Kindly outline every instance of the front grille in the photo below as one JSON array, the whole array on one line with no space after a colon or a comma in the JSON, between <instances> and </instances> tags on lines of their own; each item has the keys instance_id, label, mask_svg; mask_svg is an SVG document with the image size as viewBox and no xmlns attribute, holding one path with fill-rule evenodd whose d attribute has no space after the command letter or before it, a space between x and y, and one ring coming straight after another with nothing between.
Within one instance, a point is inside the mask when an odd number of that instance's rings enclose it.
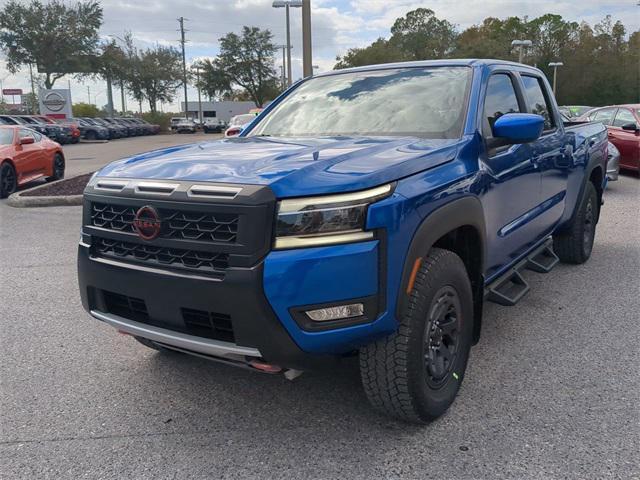
<instances>
[{"instance_id":1,"label":"front grille","mask_svg":"<svg viewBox=\"0 0 640 480\"><path fill-rule=\"evenodd\" d=\"M235 342L234 334L230 315L185 308L182 308L182 312L183 320L188 331L192 332L193 335L208 338L217 339L230 342Z\"/></svg>"},{"instance_id":2,"label":"front grille","mask_svg":"<svg viewBox=\"0 0 640 480\"><path fill-rule=\"evenodd\" d=\"M231 317L225 314L187 308L181 308L182 319L184 323L183 327L165 324L150 317L144 300L108 291L102 290L103 299L106 312L128 319L142 323L181 332L195 336L228 342L235 343L235 337Z\"/></svg>"},{"instance_id":3,"label":"front grille","mask_svg":"<svg viewBox=\"0 0 640 480\"><path fill-rule=\"evenodd\" d=\"M237 241L239 217L237 214L223 213L210 213L160 208L158 212L160 216L162 227L160 238L168 238L220 243L233 243ZM91 206L91 225L120 232L136 233L133 223L138 207L127 205L119 205L94 202Z\"/></svg>"},{"instance_id":4,"label":"front grille","mask_svg":"<svg viewBox=\"0 0 640 480\"><path fill-rule=\"evenodd\" d=\"M164 267L178 268L203 273L221 273L229 267L228 254L165 247L94 237L93 242L93 254L102 257L107 257Z\"/></svg>"},{"instance_id":5,"label":"front grille","mask_svg":"<svg viewBox=\"0 0 640 480\"><path fill-rule=\"evenodd\" d=\"M145 323L149 321L149 317L146 305L144 300L107 291L103 291L103 297L105 304L108 313L112 313L121 317Z\"/></svg>"}]
</instances>

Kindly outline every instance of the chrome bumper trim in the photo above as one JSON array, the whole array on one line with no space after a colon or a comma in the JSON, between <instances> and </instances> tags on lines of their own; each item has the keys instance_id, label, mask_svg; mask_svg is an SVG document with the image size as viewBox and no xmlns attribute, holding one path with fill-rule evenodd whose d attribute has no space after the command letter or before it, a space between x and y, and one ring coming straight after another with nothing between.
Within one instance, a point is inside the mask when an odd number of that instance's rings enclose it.
<instances>
[{"instance_id":1,"label":"chrome bumper trim","mask_svg":"<svg viewBox=\"0 0 640 480\"><path fill-rule=\"evenodd\" d=\"M197 337L145 324L124 318L117 315L91 310L90 314L97 319L102 321L123 332L138 336L163 344L211 356L227 358L233 360L243 360L245 356L260 358L261 354L257 349L239 346L232 343Z\"/></svg>"}]
</instances>

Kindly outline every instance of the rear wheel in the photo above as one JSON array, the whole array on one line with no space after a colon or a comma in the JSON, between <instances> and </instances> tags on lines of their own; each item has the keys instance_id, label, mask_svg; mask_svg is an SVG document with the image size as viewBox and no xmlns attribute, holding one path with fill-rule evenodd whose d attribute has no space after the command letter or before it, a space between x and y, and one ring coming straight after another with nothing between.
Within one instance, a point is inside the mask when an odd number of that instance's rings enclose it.
<instances>
[{"instance_id":1,"label":"rear wheel","mask_svg":"<svg viewBox=\"0 0 640 480\"><path fill-rule=\"evenodd\" d=\"M13 166L8 162L4 162L0 167L0 198L6 198L17 190L17 177L16 172Z\"/></svg>"},{"instance_id":2,"label":"rear wheel","mask_svg":"<svg viewBox=\"0 0 640 480\"><path fill-rule=\"evenodd\" d=\"M587 261L591 254L594 242L599 209L597 192L593 183L587 182L577 211L569 226L565 231L555 234L553 238L554 244L554 251L561 261L566 263L581 264Z\"/></svg>"},{"instance_id":3,"label":"rear wheel","mask_svg":"<svg viewBox=\"0 0 640 480\"><path fill-rule=\"evenodd\" d=\"M54 155L53 166L53 175L47 178L46 181L54 181L59 180L64 178L65 168L65 164L63 156L58 153Z\"/></svg>"},{"instance_id":4,"label":"rear wheel","mask_svg":"<svg viewBox=\"0 0 640 480\"><path fill-rule=\"evenodd\" d=\"M453 402L463 380L472 339L473 303L471 286L466 269L461 259L452 252L440 249L433 249L425 258L416 276L410 299L404 312L397 332L362 349L360 353L360 369L365 392L370 402L377 410L399 419L416 423L424 423L435 419L444 413Z\"/></svg>"}]
</instances>

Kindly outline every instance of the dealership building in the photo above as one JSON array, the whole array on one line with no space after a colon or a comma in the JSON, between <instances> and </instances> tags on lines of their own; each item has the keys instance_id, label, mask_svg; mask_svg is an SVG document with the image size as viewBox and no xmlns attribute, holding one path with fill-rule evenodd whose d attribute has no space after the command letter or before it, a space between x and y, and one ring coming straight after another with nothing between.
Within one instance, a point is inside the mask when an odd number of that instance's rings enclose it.
<instances>
[{"instance_id":1,"label":"dealership building","mask_svg":"<svg viewBox=\"0 0 640 480\"><path fill-rule=\"evenodd\" d=\"M201 101L202 106L203 118L216 118L228 123L232 117L237 115L249 113L251 109L255 108L254 102L250 101L221 101L217 102ZM197 120L198 116L199 106L197 101L188 101L188 116ZM184 102L181 102L181 111L184 112Z\"/></svg>"}]
</instances>

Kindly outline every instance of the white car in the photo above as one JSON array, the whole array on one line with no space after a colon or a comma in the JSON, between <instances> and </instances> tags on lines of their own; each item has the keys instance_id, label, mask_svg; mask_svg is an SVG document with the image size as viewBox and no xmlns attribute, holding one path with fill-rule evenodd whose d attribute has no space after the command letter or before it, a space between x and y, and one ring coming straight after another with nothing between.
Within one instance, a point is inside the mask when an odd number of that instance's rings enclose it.
<instances>
[{"instance_id":1,"label":"white car","mask_svg":"<svg viewBox=\"0 0 640 480\"><path fill-rule=\"evenodd\" d=\"M188 120L184 117L172 117L170 120L170 128L173 132L174 131L177 129L177 126L179 123Z\"/></svg>"},{"instance_id":2,"label":"white car","mask_svg":"<svg viewBox=\"0 0 640 480\"><path fill-rule=\"evenodd\" d=\"M225 132L225 138L234 137L239 135L247 126L249 124L254 120L257 115L252 113L248 114L237 115L231 118L230 122L229 127Z\"/></svg>"},{"instance_id":3,"label":"white car","mask_svg":"<svg viewBox=\"0 0 640 480\"><path fill-rule=\"evenodd\" d=\"M193 120L189 119L181 119L176 125L174 130L178 133L196 133L197 125Z\"/></svg>"}]
</instances>

